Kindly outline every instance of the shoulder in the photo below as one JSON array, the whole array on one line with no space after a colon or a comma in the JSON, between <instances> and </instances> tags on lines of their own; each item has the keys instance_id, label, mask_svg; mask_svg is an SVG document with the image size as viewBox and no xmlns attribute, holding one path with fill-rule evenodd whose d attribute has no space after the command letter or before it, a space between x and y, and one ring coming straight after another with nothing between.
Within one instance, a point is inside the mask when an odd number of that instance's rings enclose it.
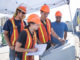
<instances>
[{"instance_id":1,"label":"shoulder","mask_svg":"<svg viewBox=\"0 0 80 60\"><path fill-rule=\"evenodd\" d=\"M47 18L47 20L46 18L47 22L49 22L51 25L51 20Z\"/></svg>"},{"instance_id":2,"label":"shoulder","mask_svg":"<svg viewBox=\"0 0 80 60\"><path fill-rule=\"evenodd\" d=\"M25 29L20 33L25 34L26 34L26 30Z\"/></svg>"},{"instance_id":3,"label":"shoulder","mask_svg":"<svg viewBox=\"0 0 80 60\"><path fill-rule=\"evenodd\" d=\"M51 27L55 27L56 26L56 22L51 22Z\"/></svg>"},{"instance_id":4,"label":"shoulder","mask_svg":"<svg viewBox=\"0 0 80 60\"><path fill-rule=\"evenodd\" d=\"M63 27L68 28L67 24L63 22L62 21L62 26L65 26Z\"/></svg>"},{"instance_id":5,"label":"shoulder","mask_svg":"<svg viewBox=\"0 0 80 60\"><path fill-rule=\"evenodd\" d=\"M4 26L6 25L7 26L11 26L12 23L11 22L9 18L5 23Z\"/></svg>"},{"instance_id":6,"label":"shoulder","mask_svg":"<svg viewBox=\"0 0 80 60\"><path fill-rule=\"evenodd\" d=\"M8 19L5 23L3 27L3 30L5 30L9 31L10 27L12 26L11 23L10 19Z\"/></svg>"},{"instance_id":7,"label":"shoulder","mask_svg":"<svg viewBox=\"0 0 80 60\"><path fill-rule=\"evenodd\" d=\"M51 24L56 24L56 22L51 22Z\"/></svg>"},{"instance_id":8,"label":"shoulder","mask_svg":"<svg viewBox=\"0 0 80 60\"><path fill-rule=\"evenodd\" d=\"M24 30L20 33L20 37L23 36L23 37L27 36L27 32Z\"/></svg>"},{"instance_id":9,"label":"shoulder","mask_svg":"<svg viewBox=\"0 0 80 60\"><path fill-rule=\"evenodd\" d=\"M48 17L47 20L51 22L51 21Z\"/></svg>"},{"instance_id":10,"label":"shoulder","mask_svg":"<svg viewBox=\"0 0 80 60\"><path fill-rule=\"evenodd\" d=\"M27 34L27 32L29 32L27 28L25 28L22 32L23 34Z\"/></svg>"},{"instance_id":11,"label":"shoulder","mask_svg":"<svg viewBox=\"0 0 80 60\"><path fill-rule=\"evenodd\" d=\"M17 41L23 44L25 44L26 38L27 38L27 34L25 30L23 30L20 34Z\"/></svg>"},{"instance_id":12,"label":"shoulder","mask_svg":"<svg viewBox=\"0 0 80 60\"><path fill-rule=\"evenodd\" d=\"M62 22L60 22L62 23L60 24L67 25L66 23Z\"/></svg>"},{"instance_id":13,"label":"shoulder","mask_svg":"<svg viewBox=\"0 0 80 60\"><path fill-rule=\"evenodd\" d=\"M10 19L9 19L4 23L9 23L7 24L11 23Z\"/></svg>"}]
</instances>

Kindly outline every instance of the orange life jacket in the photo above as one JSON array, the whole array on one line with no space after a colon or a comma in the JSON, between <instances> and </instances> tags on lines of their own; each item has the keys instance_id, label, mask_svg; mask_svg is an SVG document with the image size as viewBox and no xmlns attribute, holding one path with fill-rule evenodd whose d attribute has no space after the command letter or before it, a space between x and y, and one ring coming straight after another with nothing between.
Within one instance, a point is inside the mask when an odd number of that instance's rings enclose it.
<instances>
[{"instance_id":1,"label":"orange life jacket","mask_svg":"<svg viewBox=\"0 0 80 60\"><path fill-rule=\"evenodd\" d=\"M10 19L10 20L12 24L13 28L13 31L11 37L11 42L12 46L15 46L16 41L18 37L18 33L19 35L18 31L17 26L16 26L13 18ZM21 32L24 28L24 23L25 22L21 21L21 30L20 30Z\"/></svg>"},{"instance_id":2,"label":"orange life jacket","mask_svg":"<svg viewBox=\"0 0 80 60\"><path fill-rule=\"evenodd\" d=\"M47 17L46 21L47 31L44 25L43 24L42 22L39 29L38 28L39 40L42 42L40 43L45 43L49 41L50 39L51 41L51 24L49 19Z\"/></svg>"},{"instance_id":3,"label":"orange life jacket","mask_svg":"<svg viewBox=\"0 0 80 60\"><path fill-rule=\"evenodd\" d=\"M25 49L29 49L34 48L34 47L36 43L37 39L36 36L37 38L35 31L33 37L34 38L32 38L30 33L28 29L23 29L26 31L27 35L25 47ZM34 60L34 56L27 56L27 52L24 52L22 56L22 60Z\"/></svg>"}]
</instances>

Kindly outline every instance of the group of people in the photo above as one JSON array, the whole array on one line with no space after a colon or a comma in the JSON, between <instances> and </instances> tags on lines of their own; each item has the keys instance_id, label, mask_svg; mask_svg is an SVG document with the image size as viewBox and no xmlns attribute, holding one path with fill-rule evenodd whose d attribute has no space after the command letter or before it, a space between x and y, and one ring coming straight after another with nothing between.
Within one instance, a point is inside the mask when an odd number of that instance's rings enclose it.
<instances>
[{"instance_id":1,"label":"group of people","mask_svg":"<svg viewBox=\"0 0 80 60\"><path fill-rule=\"evenodd\" d=\"M27 21L28 25L27 26L25 21L23 21L23 20L27 12L26 7L21 5L17 8L15 13L13 17L9 19L5 22L4 27L3 26L5 40L6 40L9 46L10 50L9 54L10 58L10 60L34 60L34 56L27 56L27 53L31 52L35 52L39 50L36 48L35 49L35 44L47 44L47 46L46 50L50 48L51 46L55 46L57 44L61 46L61 45L65 44L66 39L67 37L67 33L68 29L66 24L62 22L61 21L62 13L59 11L58 10L55 14L56 21L55 22L51 22L50 19L47 18L50 12L50 9L48 5L44 4L41 8L40 11L41 17L40 17L36 14L32 14L29 16L28 17L26 21Z\"/></svg>"}]
</instances>

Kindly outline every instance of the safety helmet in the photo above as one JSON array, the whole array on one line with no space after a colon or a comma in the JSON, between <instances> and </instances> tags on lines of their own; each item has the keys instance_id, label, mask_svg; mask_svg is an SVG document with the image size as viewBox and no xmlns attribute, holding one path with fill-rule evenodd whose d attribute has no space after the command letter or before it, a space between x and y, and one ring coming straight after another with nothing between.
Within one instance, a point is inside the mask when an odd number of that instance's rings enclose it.
<instances>
[{"instance_id":1,"label":"safety helmet","mask_svg":"<svg viewBox=\"0 0 80 60\"><path fill-rule=\"evenodd\" d=\"M17 9L21 10L26 13L26 7L21 5L21 7L20 5Z\"/></svg>"},{"instance_id":2,"label":"safety helmet","mask_svg":"<svg viewBox=\"0 0 80 60\"><path fill-rule=\"evenodd\" d=\"M36 24L41 24L40 17L36 14L32 14L28 17L27 21L28 23L32 22Z\"/></svg>"},{"instance_id":3,"label":"safety helmet","mask_svg":"<svg viewBox=\"0 0 80 60\"><path fill-rule=\"evenodd\" d=\"M48 5L44 4L41 8L40 11L41 11L49 13L50 11L50 9Z\"/></svg>"},{"instance_id":4,"label":"safety helmet","mask_svg":"<svg viewBox=\"0 0 80 60\"><path fill-rule=\"evenodd\" d=\"M55 16L62 16L62 13L59 11L58 10L55 14Z\"/></svg>"}]
</instances>

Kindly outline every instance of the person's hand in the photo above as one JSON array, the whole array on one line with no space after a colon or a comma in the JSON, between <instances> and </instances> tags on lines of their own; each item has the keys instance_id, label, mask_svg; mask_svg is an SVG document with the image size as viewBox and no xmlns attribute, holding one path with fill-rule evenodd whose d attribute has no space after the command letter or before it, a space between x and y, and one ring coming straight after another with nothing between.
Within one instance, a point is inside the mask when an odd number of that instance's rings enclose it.
<instances>
[{"instance_id":1,"label":"person's hand","mask_svg":"<svg viewBox=\"0 0 80 60\"><path fill-rule=\"evenodd\" d=\"M38 44L42 44L38 38L37 40Z\"/></svg>"},{"instance_id":2,"label":"person's hand","mask_svg":"<svg viewBox=\"0 0 80 60\"><path fill-rule=\"evenodd\" d=\"M13 50L14 50L14 46L10 46L10 49Z\"/></svg>"},{"instance_id":3,"label":"person's hand","mask_svg":"<svg viewBox=\"0 0 80 60\"><path fill-rule=\"evenodd\" d=\"M31 48L29 52L34 52L38 51L38 48L33 48L32 50Z\"/></svg>"},{"instance_id":4,"label":"person's hand","mask_svg":"<svg viewBox=\"0 0 80 60\"><path fill-rule=\"evenodd\" d=\"M65 44L65 39L63 39L59 38L59 40L63 43L61 44Z\"/></svg>"},{"instance_id":5,"label":"person's hand","mask_svg":"<svg viewBox=\"0 0 80 60\"><path fill-rule=\"evenodd\" d=\"M38 44L43 44L40 42L38 42Z\"/></svg>"},{"instance_id":6,"label":"person's hand","mask_svg":"<svg viewBox=\"0 0 80 60\"><path fill-rule=\"evenodd\" d=\"M51 43L51 46L54 47L56 45L53 43Z\"/></svg>"},{"instance_id":7,"label":"person's hand","mask_svg":"<svg viewBox=\"0 0 80 60\"><path fill-rule=\"evenodd\" d=\"M62 44L65 44L65 39L63 39L61 40Z\"/></svg>"}]
</instances>

